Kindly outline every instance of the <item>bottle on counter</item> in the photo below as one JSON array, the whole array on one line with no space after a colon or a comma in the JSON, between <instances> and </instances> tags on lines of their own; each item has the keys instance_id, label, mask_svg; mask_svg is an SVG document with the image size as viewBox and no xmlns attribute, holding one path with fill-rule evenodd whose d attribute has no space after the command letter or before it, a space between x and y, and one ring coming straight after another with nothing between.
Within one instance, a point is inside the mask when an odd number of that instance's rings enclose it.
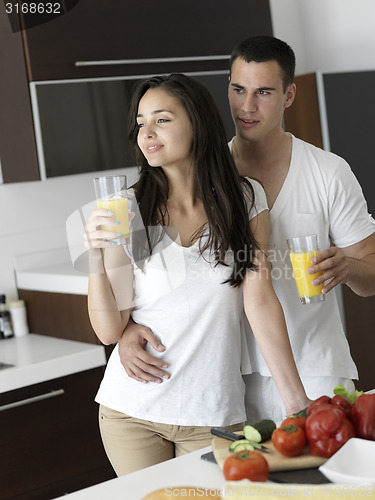
<instances>
[{"instance_id":1,"label":"bottle on counter","mask_svg":"<svg viewBox=\"0 0 375 500\"><path fill-rule=\"evenodd\" d=\"M4 339L9 338L14 336L14 333L12 329L11 322L10 314L6 307L6 299L5 295L0 295L0 338Z\"/></svg>"},{"instance_id":2,"label":"bottle on counter","mask_svg":"<svg viewBox=\"0 0 375 500\"><path fill-rule=\"evenodd\" d=\"M29 329L28 327L26 309L24 300L17 300L9 302L9 308L13 329L15 337L22 337L29 333Z\"/></svg>"}]
</instances>

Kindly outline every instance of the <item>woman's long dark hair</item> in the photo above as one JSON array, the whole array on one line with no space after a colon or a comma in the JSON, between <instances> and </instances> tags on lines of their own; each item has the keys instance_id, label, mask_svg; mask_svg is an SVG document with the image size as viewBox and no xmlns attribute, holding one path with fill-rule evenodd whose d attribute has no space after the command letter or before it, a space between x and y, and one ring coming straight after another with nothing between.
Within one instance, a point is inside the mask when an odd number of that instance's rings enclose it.
<instances>
[{"instance_id":1,"label":"woman's long dark hair","mask_svg":"<svg viewBox=\"0 0 375 500\"><path fill-rule=\"evenodd\" d=\"M255 270L256 266L253 262L252 250L258 247L249 227L249 212L254 202L254 193L251 184L245 179L239 176L228 147L223 122L214 100L208 90L197 81L183 74L172 74L168 76L157 76L141 81L136 84L130 107L129 118L129 138L135 148L137 160L140 167L140 177L134 188L141 216L146 230L149 254L151 255L155 242L149 229L156 225L168 226L169 220L167 206L169 188L167 178L162 167L150 167L137 144L138 129L137 118L139 102L145 93L150 89L161 88L179 100L184 107L193 127L192 155L194 167L194 194L203 204L207 219L207 229L203 232L208 236L200 246L200 254L209 249L215 257L215 264L226 264L225 259L227 251L231 251L233 257L232 266L232 274L226 282L233 286L240 286L248 269ZM202 233L200 229L193 238Z\"/></svg>"}]
</instances>

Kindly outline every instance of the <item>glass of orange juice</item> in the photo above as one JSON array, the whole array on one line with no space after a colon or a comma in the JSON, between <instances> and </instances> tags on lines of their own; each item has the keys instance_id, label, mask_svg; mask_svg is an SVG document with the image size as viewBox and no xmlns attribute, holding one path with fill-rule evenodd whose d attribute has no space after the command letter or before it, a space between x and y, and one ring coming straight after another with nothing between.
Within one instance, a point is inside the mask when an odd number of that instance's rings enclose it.
<instances>
[{"instance_id":1,"label":"glass of orange juice","mask_svg":"<svg viewBox=\"0 0 375 500\"><path fill-rule=\"evenodd\" d=\"M127 193L127 180L125 175L112 175L94 178L94 185L97 202L97 207L110 210L114 213L113 218L119 222L119 225L113 226L102 225L101 228L107 231L111 231L123 234L119 238L115 238L111 241L115 241L121 244L125 244L129 235L128 202Z\"/></svg>"},{"instance_id":2,"label":"glass of orange juice","mask_svg":"<svg viewBox=\"0 0 375 500\"><path fill-rule=\"evenodd\" d=\"M302 304L310 304L323 301L325 300L325 296L322 292L325 283L315 286L312 283L313 280L322 274L321 272L313 274L308 274L307 269L313 265L311 262L312 257L319 253L317 235L314 234L310 235L292 238L287 240L291 262L299 296Z\"/></svg>"}]
</instances>

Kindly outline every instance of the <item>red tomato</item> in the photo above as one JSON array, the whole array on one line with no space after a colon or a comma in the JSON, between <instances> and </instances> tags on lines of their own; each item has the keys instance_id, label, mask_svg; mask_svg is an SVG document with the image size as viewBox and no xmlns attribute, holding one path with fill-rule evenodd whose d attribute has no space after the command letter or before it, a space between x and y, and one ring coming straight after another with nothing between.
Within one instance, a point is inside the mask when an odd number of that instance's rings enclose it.
<instances>
[{"instance_id":1,"label":"red tomato","mask_svg":"<svg viewBox=\"0 0 375 500\"><path fill-rule=\"evenodd\" d=\"M269 473L269 467L267 461L262 454L256 451L252 451L244 450L245 451L236 452L229 456L225 461L223 467L224 478L229 481L235 481L243 479L248 479L252 481L264 482L268 479Z\"/></svg>"},{"instance_id":2,"label":"red tomato","mask_svg":"<svg viewBox=\"0 0 375 500\"><path fill-rule=\"evenodd\" d=\"M272 436L272 442L276 450L280 453L286 456L292 457L300 454L304 448L306 444L306 438L303 429L295 425L287 426L280 427L274 430Z\"/></svg>"},{"instance_id":3,"label":"red tomato","mask_svg":"<svg viewBox=\"0 0 375 500\"><path fill-rule=\"evenodd\" d=\"M305 431L306 416L290 416L285 419L281 423L280 427L284 427L294 425L301 428Z\"/></svg>"}]
</instances>

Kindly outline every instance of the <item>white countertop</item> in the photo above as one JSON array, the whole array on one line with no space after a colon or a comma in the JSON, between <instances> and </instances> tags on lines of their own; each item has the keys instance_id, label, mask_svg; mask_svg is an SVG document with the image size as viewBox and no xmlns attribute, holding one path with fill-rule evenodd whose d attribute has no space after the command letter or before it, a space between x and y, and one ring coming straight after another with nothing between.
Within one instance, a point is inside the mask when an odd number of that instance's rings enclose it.
<instances>
[{"instance_id":1,"label":"white countertop","mask_svg":"<svg viewBox=\"0 0 375 500\"><path fill-rule=\"evenodd\" d=\"M61 497L67 500L101 500L105 499L116 500L141 500L149 493L155 490L163 488L168 488L166 495L173 499L173 487L180 486L193 486L217 490L221 490L224 487L225 481L221 468L216 464L205 461L200 458L202 454L211 451L211 447L202 449L130 474L114 479L99 484Z\"/></svg>"},{"instance_id":2,"label":"white countertop","mask_svg":"<svg viewBox=\"0 0 375 500\"><path fill-rule=\"evenodd\" d=\"M8 368L0 369L0 393L84 371L101 366L106 364L105 350L103 346L33 334L29 334L23 337L0 340L0 362L15 365Z\"/></svg>"},{"instance_id":3,"label":"white countertop","mask_svg":"<svg viewBox=\"0 0 375 500\"><path fill-rule=\"evenodd\" d=\"M44 266L41 265L33 269L16 271L17 288L19 289L58 293L67 293L81 295L87 295L88 291L88 275L79 272L75 270L71 262L60 263Z\"/></svg>"},{"instance_id":4,"label":"white countertop","mask_svg":"<svg viewBox=\"0 0 375 500\"><path fill-rule=\"evenodd\" d=\"M88 289L88 273L81 272L74 268L69 251L65 247L52 250L27 254L22 254L15 257L14 262L16 282L18 289L31 290L56 293L68 293L82 295L87 295Z\"/></svg>"}]
</instances>

